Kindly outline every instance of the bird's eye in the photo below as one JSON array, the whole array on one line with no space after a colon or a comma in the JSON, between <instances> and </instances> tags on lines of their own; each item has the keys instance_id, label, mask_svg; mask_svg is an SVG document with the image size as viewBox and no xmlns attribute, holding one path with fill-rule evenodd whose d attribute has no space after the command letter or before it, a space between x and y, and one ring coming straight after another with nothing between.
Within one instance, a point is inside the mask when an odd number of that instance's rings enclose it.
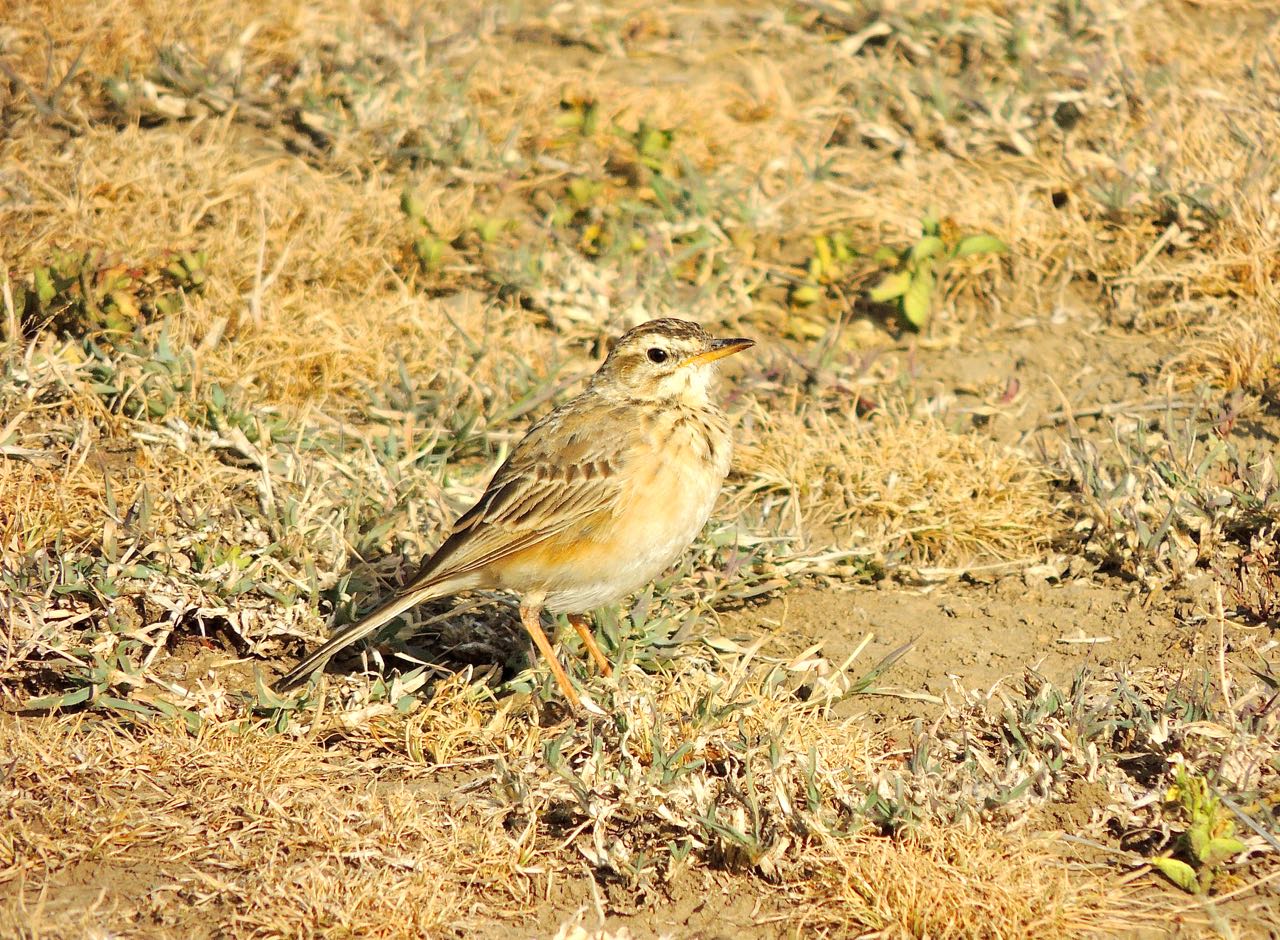
<instances>
[{"instance_id":1,"label":"bird's eye","mask_svg":"<svg viewBox=\"0 0 1280 940\"><path fill-rule=\"evenodd\" d=\"M668 353L660 348L654 347L647 350L647 356L650 361L656 364L660 364L664 362L668 359Z\"/></svg>"}]
</instances>

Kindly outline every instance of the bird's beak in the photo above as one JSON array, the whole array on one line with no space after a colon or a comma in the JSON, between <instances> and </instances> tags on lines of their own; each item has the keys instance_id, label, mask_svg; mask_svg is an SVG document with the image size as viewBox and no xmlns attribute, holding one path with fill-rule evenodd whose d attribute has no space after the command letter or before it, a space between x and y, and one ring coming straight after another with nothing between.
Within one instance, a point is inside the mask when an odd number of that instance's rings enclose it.
<instances>
[{"instance_id":1,"label":"bird's beak","mask_svg":"<svg viewBox=\"0 0 1280 940\"><path fill-rule=\"evenodd\" d=\"M681 367L710 363L738 352L742 351L755 345L753 340L745 338L713 339L708 349L683 361Z\"/></svg>"}]
</instances>

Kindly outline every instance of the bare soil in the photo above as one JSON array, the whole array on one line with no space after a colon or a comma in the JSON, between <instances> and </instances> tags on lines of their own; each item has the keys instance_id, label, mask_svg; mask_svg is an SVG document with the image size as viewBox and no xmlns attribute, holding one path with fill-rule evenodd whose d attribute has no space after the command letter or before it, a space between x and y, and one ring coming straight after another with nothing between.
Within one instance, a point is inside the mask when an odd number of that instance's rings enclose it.
<instances>
[{"instance_id":1,"label":"bare soil","mask_svg":"<svg viewBox=\"0 0 1280 940\"><path fill-rule=\"evenodd\" d=\"M1029 585L1020 575L984 585L955 582L918 588L893 584L847 590L797 588L752 610L725 615L725 625L750 630L766 624L791 645L801 647L819 641L827 658L840 663L872 633L874 638L859 662L873 664L903 644L913 645L877 685L940 697L954 688L987 688L1032 668L1057 684L1068 685L1077 670L1155 665L1187 639L1170 602L1152 602L1118 579L1072 580L1059 585L1033 579ZM929 717L934 710L927 702L869 704L859 700L858 706L892 718Z\"/></svg>"}]
</instances>

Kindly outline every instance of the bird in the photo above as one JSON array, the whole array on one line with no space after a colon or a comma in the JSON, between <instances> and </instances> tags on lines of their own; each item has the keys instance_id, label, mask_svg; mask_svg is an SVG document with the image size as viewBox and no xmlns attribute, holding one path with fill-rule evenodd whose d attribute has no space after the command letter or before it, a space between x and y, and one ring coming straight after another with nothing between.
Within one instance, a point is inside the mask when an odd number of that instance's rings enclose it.
<instances>
[{"instance_id":1,"label":"bird","mask_svg":"<svg viewBox=\"0 0 1280 940\"><path fill-rule=\"evenodd\" d=\"M549 667L564 698L577 710L582 704L540 623L541 612L564 613L604 676L613 670L595 641L586 613L616 602L648 584L677 560L706 524L731 465L730 420L712 397L719 362L756 344L748 338L716 339L697 323L670 317L643 322L621 335L582 392L535 422L498 468L478 501L457 520L447 538L392 598L361 619L344 628L300 662L275 685L281 693L299 685L338 652L368 636L404 612L428 600L476 589L509 591L519 595L520 621Z\"/></svg>"}]
</instances>

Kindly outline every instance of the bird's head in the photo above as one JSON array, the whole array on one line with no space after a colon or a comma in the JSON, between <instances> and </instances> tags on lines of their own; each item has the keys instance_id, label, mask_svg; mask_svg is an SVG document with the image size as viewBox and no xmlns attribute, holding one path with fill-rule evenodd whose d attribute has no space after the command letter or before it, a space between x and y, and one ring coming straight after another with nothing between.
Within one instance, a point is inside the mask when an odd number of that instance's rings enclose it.
<instances>
[{"instance_id":1,"label":"bird's head","mask_svg":"<svg viewBox=\"0 0 1280 940\"><path fill-rule=\"evenodd\" d=\"M673 318L650 320L630 330L619 339L592 381L592 387L599 391L633 399L658 401L679 400L694 406L705 404L714 378L716 363L725 357L753 346L754 340L742 338L715 339L698 324Z\"/></svg>"}]
</instances>

